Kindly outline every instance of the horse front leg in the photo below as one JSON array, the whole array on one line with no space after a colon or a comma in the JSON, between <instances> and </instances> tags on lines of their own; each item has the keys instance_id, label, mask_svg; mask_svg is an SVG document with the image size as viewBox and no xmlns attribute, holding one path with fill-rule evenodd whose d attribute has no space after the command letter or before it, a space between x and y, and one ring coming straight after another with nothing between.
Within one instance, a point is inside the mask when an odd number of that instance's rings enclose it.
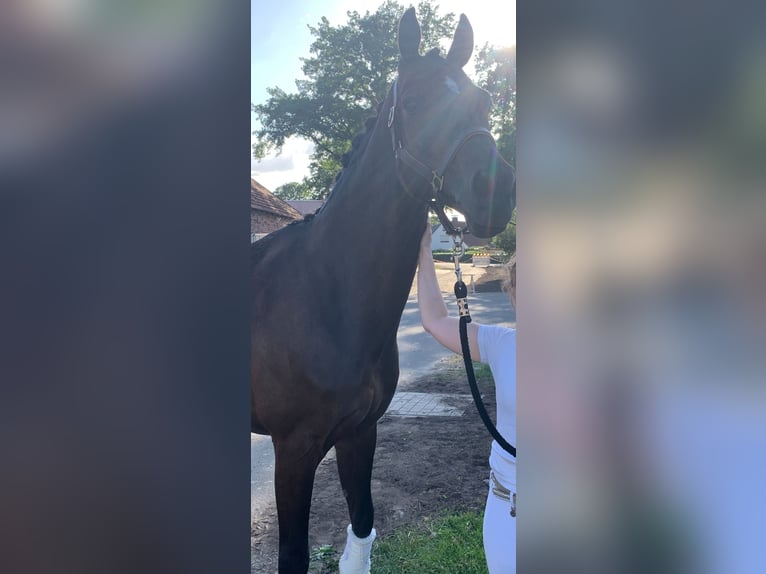
<instances>
[{"instance_id":1,"label":"horse front leg","mask_svg":"<svg viewBox=\"0 0 766 574\"><path fill-rule=\"evenodd\" d=\"M346 547L339 563L339 574L370 574L370 557L371 547L376 535L373 528L374 512L371 493L371 477L377 434L377 424L372 425L356 435L339 440L335 445L337 462L342 488L347 501L351 523L348 528Z\"/></svg>"},{"instance_id":2,"label":"horse front leg","mask_svg":"<svg viewBox=\"0 0 766 574\"><path fill-rule=\"evenodd\" d=\"M309 564L308 533L309 517L315 472L323 456L320 446L305 440L278 440L274 439L275 457L275 487L279 529L279 574L306 574Z\"/></svg>"}]
</instances>

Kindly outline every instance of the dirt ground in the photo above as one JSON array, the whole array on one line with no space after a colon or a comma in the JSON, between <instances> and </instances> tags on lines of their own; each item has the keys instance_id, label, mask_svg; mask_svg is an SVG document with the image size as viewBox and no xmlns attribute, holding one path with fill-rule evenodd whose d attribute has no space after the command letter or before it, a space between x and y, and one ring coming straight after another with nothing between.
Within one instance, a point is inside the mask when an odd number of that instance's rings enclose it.
<instances>
[{"instance_id":1,"label":"dirt ground","mask_svg":"<svg viewBox=\"0 0 766 574\"><path fill-rule=\"evenodd\" d=\"M471 402L460 417L425 417L403 418L386 415L379 422L377 447L373 472L372 491L375 508L375 527L380 538L398 527L447 510L482 509L486 498L490 438ZM310 548L331 544L341 553L345 542L345 530L349 520L337 473L332 449L317 470L312 501L310 525ZM252 517L251 544L253 573L271 574L276 572L278 537L275 509L267 514ZM470 394L460 358L456 356L444 360L435 373L399 387L402 391ZM494 420L494 389L490 378L481 371L477 375L486 406Z\"/></svg>"}]
</instances>

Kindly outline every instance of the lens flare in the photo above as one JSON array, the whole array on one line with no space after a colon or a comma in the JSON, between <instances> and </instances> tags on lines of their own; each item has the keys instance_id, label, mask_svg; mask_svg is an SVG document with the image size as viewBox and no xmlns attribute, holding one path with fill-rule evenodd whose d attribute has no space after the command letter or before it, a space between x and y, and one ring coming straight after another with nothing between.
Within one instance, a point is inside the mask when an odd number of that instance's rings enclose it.
<instances>
[{"instance_id":1,"label":"lens flare","mask_svg":"<svg viewBox=\"0 0 766 574\"><path fill-rule=\"evenodd\" d=\"M489 210L490 219L492 215L493 201L494 195L498 161L498 153L496 148L494 148L491 158L488 173L488 188Z\"/></svg>"}]
</instances>

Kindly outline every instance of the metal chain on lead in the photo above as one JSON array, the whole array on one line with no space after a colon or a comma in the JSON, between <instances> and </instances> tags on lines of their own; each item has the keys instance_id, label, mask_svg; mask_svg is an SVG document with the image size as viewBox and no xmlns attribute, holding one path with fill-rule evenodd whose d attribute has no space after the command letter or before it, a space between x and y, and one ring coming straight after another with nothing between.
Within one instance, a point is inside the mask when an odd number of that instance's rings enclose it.
<instances>
[{"instance_id":1,"label":"metal chain on lead","mask_svg":"<svg viewBox=\"0 0 766 574\"><path fill-rule=\"evenodd\" d=\"M453 257L455 268L456 279L455 288L455 295L457 300L459 313L459 317L465 317L466 322L471 322L470 313L468 309L467 294L467 289L462 279L462 272L460 266L460 259L465 253L465 246L463 242L463 233L460 231L452 236L454 244L453 249Z\"/></svg>"},{"instance_id":2,"label":"metal chain on lead","mask_svg":"<svg viewBox=\"0 0 766 574\"><path fill-rule=\"evenodd\" d=\"M453 242L453 257L455 268L456 279L458 282L462 281L462 272L460 266L460 259L465 253L465 247L463 241L463 235L462 231L460 231L452 236Z\"/></svg>"}]
</instances>

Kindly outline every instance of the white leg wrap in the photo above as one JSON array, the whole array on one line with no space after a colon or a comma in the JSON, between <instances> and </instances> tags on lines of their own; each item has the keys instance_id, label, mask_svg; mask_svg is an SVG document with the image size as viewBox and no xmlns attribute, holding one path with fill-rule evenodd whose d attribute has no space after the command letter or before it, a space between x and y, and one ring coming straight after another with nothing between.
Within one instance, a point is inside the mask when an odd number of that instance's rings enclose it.
<instances>
[{"instance_id":1,"label":"white leg wrap","mask_svg":"<svg viewBox=\"0 0 766 574\"><path fill-rule=\"evenodd\" d=\"M370 556L372 544L376 537L376 532L374 528L368 536L363 539L357 538L349 524L347 528L347 539L345 549L339 563L339 574L370 574Z\"/></svg>"}]
</instances>

